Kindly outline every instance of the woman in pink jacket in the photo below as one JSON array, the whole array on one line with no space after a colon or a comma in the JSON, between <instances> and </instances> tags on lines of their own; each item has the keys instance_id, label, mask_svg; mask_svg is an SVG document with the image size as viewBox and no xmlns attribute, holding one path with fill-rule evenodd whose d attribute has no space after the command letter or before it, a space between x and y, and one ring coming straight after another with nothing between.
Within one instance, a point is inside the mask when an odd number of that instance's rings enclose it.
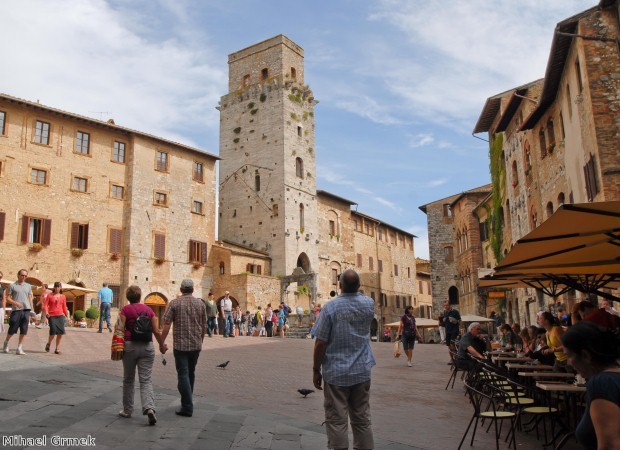
<instances>
[{"instance_id":1,"label":"woman in pink jacket","mask_svg":"<svg viewBox=\"0 0 620 450\"><path fill-rule=\"evenodd\" d=\"M46 297L43 307L43 313L48 318L49 328L49 337L48 342L45 348L45 352L49 352L51 344L56 335L56 339L55 354L60 354L60 345L62 337L65 333L65 321L69 319L69 312L66 305L66 297L62 293L62 284L58 281L54 283L53 292Z\"/></svg>"}]
</instances>

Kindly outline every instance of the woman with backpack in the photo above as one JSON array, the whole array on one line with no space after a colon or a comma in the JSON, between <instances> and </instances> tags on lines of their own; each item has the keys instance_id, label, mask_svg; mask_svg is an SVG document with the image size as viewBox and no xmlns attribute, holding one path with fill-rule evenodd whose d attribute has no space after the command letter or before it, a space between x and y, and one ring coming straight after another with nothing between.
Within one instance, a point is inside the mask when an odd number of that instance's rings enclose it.
<instances>
[{"instance_id":1,"label":"woman with backpack","mask_svg":"<svg viewBox=\"0 0 620 450\"><path fill-rule=\"evenodd\" d=\"M412 356L416 338L422 342L422 338L417 330L415 318L413 314L413 306L406 306L405 313L401 318L398 333L399 338L403 344L403 348L407 357L407 366L412 368Z\"/></svg>"},{"instance_id":2,"label":"woman with backpack","mask_svg":"<svg viewBox=\"0 0 620 450\"><path fill-rule=\"evenodd\" d=\"M140 390L143 415L147 415L149 425L155 425L156 421L154 397L152 382L152 371L155 358L155 350L152 340L153 334L162 348L166 349L158 325L158 320L151 308L141 303L141 290L138 286L132 285L126 290L126 297L130 304L123 307L119 314L120 320L125 331L125 341L123 357L123 409L119 413L119 417L130 418L133 412L135 370L137 366L140 386Z\"/></svg>"}]
</instances>

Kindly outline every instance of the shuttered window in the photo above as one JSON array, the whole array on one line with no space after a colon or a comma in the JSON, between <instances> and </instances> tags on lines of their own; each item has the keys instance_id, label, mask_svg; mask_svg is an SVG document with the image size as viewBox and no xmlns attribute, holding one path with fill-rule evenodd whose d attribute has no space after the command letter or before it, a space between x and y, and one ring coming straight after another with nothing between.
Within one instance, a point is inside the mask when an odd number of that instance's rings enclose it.
<instances>
[{"instance_id":1,"label":"shuttered window","mask_svg":"<svg viewBox=\"0 0 620 450\"><path fill-rule=\"evenodd\" d=\"M122 229L115 229L111 228L109 231L109 253L114 254L120 254L122 251Z\"/></svg>"},{"instance_id":2,"label":"shuttered window","mask_svg":"<svg viewBox=\"0 0 620 450\"><path fill-rule=\"evenodd\" d=\"M5 221L6 217L6 213L0 211L0 241L4 240Z\"/></svg>"},{"instance_id":3,"label":"shuttered window","mask_svg":"<svg viewBox=\"0 0 620 450\"><path fill-rule=\"evenodd\" d=\"M206 264L207 260L207 243L193 240L189 240L189 262L194 263Z\"/></svg>"},{"instance_id":4,"label":"shuttered window","mask_svg":"<svg viewBox=\"0 0 620 450\"><path fill-rule=\"evenodd\" d=\"M71 249L88 249L88 244L89 224L71 223Z\"/></svg>"},{"instance_id":5,"label":"shuttered window","mask_svg":"<svg viewBox=\"0 0 620 450\"><path fill-rule=\"evenodd\" d=\"M51 239L51 220L47 219L34 218L27 216L23 216L22 220L21 239L21 243L37 243L46 246L50 245Z\"/></svg>"},{"instance_id":6,"label":"shuttered window","mask_svg":"<svg viewBox=\"0 0 620 450\"><path fill-rule=\"evenodd\" d=\"M154 233L154 247L153 256L156 258L165 258L165 234L158 233Z\"/></svg>"}]
</instances>

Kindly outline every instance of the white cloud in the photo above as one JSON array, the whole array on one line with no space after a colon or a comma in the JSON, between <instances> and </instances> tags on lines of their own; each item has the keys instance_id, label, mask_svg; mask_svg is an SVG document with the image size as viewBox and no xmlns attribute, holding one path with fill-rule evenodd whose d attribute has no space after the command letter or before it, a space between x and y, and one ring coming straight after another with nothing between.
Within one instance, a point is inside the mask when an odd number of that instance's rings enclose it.
<instances>
[{"instance_id":1,"label":"white cloud","mask_svg":"<svg viewBox=\"0 0 620 450\"><path fill-rule=\"evenodd\" d=\"M441 179L436 179L428 181L425 185L429 188L438 187L446 184L449 180L446 178L439 178Z\"/></svg>"},{"instance_id":2,"label":"white cloud","mask_svg":"<svg viewBox=\"0 0 620 450\"><path fill-rule=\"evenodd\" d=\"M114 118L117 124L193 145L186 130L208 127L217 132L218 112L214 109L222 92L226 92L226 74L219 68L223 64L211 64L211 55L202 42L175 37L161 38L145 32L149 27L148 18L113 9L107 2L101 0L69 1L28 0L4 2L0 22L0 28L5 36L19 36L19 46L14 39L0 39L0 49L4 62L2 90L8 94L31 100L39 100L43 104L99 119ZM170 19L184 14L176 10ZM20 70L6 70L10 67Z\"/></svg>"},{"instance_id":3,"label":"white cloud","mask_svg":"<svg viewBox=\"0 0 620 450\"><path fill-rule=\"evenodd\" d=\"M409 146L412 148L416 148L426 146L432 144L435 140L432 134L425 133L421 133L410 137Z\"/></svg>"}]
</instances>

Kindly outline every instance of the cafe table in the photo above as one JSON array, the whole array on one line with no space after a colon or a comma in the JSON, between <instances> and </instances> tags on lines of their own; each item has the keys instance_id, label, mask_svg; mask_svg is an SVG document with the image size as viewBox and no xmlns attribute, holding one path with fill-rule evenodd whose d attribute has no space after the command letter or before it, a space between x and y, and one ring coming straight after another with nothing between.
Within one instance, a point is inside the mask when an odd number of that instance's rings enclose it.
<instances>
[{"instance_id":1,"label":"cafe table","mask_svg":"<svg viewBox=\"0 0 620 450\"><path fill-rule=\"evenodd\" d=\"M567 442L569 438L574 436L574 430L583 413L583 407L578 409L578 405L583 402L578 402L578 398L581 398L586 391L586 387L581 385L569 384L563 381L537 381L535 386L545 392L549 401L551 394L555 394L557 403L560 403L560 394L564 396L564 420L559 420L560 429L553 438L552 443L558 442L554 449L558 450Z\"/></svg>"},{"instance_id":2,"label":"cafe table","mask_svg":"<svg viewBox=\"0 0 620 450\"><path fill-rule=\"evenodd\" d=\"M511 370L515 369L522 370L552 370L554 366L550 365L536 364L530 364L516 363L508 362L505 367Z\"/></svg>"},{"instance_id":3,"label":"cafe table","mask_svg":"<svg viewBox=\"0 0 620 450\"><path fill-rule=\"evenodd\" d=\"M526 371L521 371L517 374L522 377L529 377L550 379L552 378L563 379L561 378L568 379L575 378L575 374L570 373L558 372L542 372L532 371L534 372Z\"/></svg>"}]
</instances>

